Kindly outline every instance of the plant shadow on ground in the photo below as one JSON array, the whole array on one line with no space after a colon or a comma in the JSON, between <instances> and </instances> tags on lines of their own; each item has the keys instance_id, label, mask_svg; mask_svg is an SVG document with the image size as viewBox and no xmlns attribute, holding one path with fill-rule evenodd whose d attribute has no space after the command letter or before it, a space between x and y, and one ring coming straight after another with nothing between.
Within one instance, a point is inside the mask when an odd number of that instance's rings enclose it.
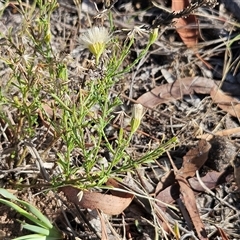
<instances>
[{"instance_id":1,"label":"plant shadow on ground","mask_svg":"<svg viewBox=\"0 0 240 240\"><path fill-rule=\"evenodd\" d=\"M1 188L13 189L18 198L36 205L63 232L66 239L148 239L197 239L196 226L187 213L178 188L175 193L177 197L173 198L168 194L182 175L175 170L175 177L166 176L175 165L178 169L189 170L185 161L187 152L194 148L197 160L206 164L199 170L202 177L211 171L229 171L228 177L223 176L210 181L216 183L212 189L214 196L201 190L192 201L196 202L199 211L209 239L236 239L240 233L238 193L234 191L233 170L237 182L239 131L210 140L214 150L207 151L209 159L201 159L205 150L199 147L198 139L207 133L239 128L239 119L209 97L211 91L198 94L167 100L153 109L138 109L138 105L134 105L139 97L158 86L169 84L177 79L201 77L215 80L216 85L224 83L222 89L237 98L239 94L233 90L238 89L240 80L239 63L239 23L222 11L222 5L198 7L197 14L202 39L197 46L198 53L213 67L209 69L196 55L196 50L187 49L177 33L173 23L167 21L171 15L167 10L171 5L171 1L157 1L162 8L157 8L147 1L118 1L113 5L108 1L96 3L89 1L38 1L30 2L7 2L1 6L1 95L0 121L1 131L0 157L1 161L0 170ZM74 186L83 191L82 203L87 190L116 197L110 187L106 185L112 177L122 183L116 186L131 195L131 204L125 209L123 214L108 216L81 206L67 195L70 186ZM20 225L15 225L15 218L22 219L14 214L1 204L1 220L0 227L2 240L27 235ZM97 32L102 44L84 49L81 40L91 26L107 29L109 36L101 36L101 32ZM167 204L172 205L167 209L161 205L155 206L152 196L161 201L165 198ZM158 39L152 27L155 23L159 28ZM57 191L62 186L65 191L66 197ZM209 80L205 87L214 83ZM161 182L164 186L157 191ZM170 157L175 162L171 166ZM81 201L80 194L77 201Z\"/></svg>"}]
</instances>

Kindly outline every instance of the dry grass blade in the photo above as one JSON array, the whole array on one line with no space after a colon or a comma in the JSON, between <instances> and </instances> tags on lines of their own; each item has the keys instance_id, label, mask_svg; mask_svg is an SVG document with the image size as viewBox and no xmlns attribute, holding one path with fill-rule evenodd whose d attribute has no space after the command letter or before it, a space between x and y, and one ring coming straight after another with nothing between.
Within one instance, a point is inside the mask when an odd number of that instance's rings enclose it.
<instances>
[{"instance_id":1,"label":"dry grass blade","mask_svg":"<svg viewBox=\"0 0 240 240\"><path fill-rule=\"evenodd\" d=\"M98 210L97 211L97 212L101 222L101 239L103 240L107 240L109 239L108 236L105 222L104 217L103 217L101 212Z\"/></svg>"}]
</instances>

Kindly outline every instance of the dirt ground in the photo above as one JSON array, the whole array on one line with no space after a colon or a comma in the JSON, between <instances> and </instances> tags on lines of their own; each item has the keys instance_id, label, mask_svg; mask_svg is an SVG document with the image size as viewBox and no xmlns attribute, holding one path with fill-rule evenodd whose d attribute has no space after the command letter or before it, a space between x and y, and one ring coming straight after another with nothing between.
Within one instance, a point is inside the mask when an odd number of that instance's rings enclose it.
<instances>
[{"instance_id":1,"label":"dirt ground","mask_svg":"<svg viewBox=\"0 0 240 240\"><path fill-rule=\"evenodd\" d=\"M159 86L167 84L180 79L199 77L213 79L219 85L224 78L223 91L238 100L240 96L240 68L239 59L240 53L239 40L234 42L228 50L225 43L231 38L240 34L240 21L235 11L239 6L238 1L219 1L215 7L202 6L196 10L201 34L197 51L213 68L209 69L196 55L196 51L186 47L177 33L175 27L171 24L163 24L160 28L160 36L143 60L116 85L114 90L121 93L123 104L119 110L124 110L128 115L131 111L132 100L136 100L144 94ZM178 169L182 166L183 158L190 149L196 147L200 138L207 138L206 134L231 129L238 129L240 125L239 116L234 116L227 110L220 107L211 99L210 93L203 93L195 91L190 96L178 97L174 100L166 101L152 109L148 108L142 120L139 131L133 139L132 146L137 155L149 147L154 146L155 142L178 136L179 146L169 152ZM240 131L236 130L224 136L216 136L209 140L212 146L207 160L200 172L201 176L205 175L210 169L219 172L225 172L216 181L211 191L197 191L196 200L201 218L205 226L209 239L224 240L228 239L235 240L240 239L240 220L239 213L240 205L238 187L239 154L240 138ZM45 191L44 182L40 175L34 172L37 168L32 164L15 168L8 163L6 143L2 142L0 149L0 186L12 190L21 199L34 204L64 233L64 239L100 239L101 224L99 218L94 210L81 209L68 201L64 195L50 190ZM55 10L51 20L52 45L59 56L63 58L70 54L78 64L85 66L86 60L93 58L87 51L80 48L78 39L81 33L95 23L93 18L110 6L109 1L82 1L81 6L81 13L77 2L59 0L59 7ZM156 216L152 214L149 204L142 199L136 198L122 214L115 216L105 216L106 222L106 227L109 239L154 239L155 233ZM156 1L163 9L155 8L150 1L132 0L119 0L111 7L116 34L124 37L126 33L135 27L143 25L150 26L158 19L166 19L167 13L164 8L171 10L171 1L160 0ZM145 191L152 196L156 194L155 189L165 172L170 172L171 165L167 161L168 157L165 153L158 161L158 164L150 164L138 169L135 178L145 187ZM0 239L12 239L23 235L27 233L16 220L23 218L5 205L0 205ZM183 199L179 197L170 203L176 205L178 210L173 210L167 213L172 227L177 221L182 234L181 238L170 237L167 239L197 239L183 203ZM10 5L1 18L1 32L13 26L13 35L21 24L21 17ZM132 62L140 51L147 43L148 37L140 34L135 43L128 61ZM73 86L81 84L82 76L75 73L76 67L74 63L69 68L69 78ZM5 65L1 63L0 70L1 82L7 82L9 74ZM32 187L22 188L18 184L23 177L25 186L35 178L36 185ZM98 12L92 2L97 2ZM202 150L198 149L197 155L201 155ZM31 174L23 172L31 169ZM104 24L108 27L109 23L105 20ZM50 155L49 162L54 162ZM231 25L232 21L239 25ZM163 235L156 239L164 239ZM40 146L45 147L46 142Z\"/></svg>"}]
</instances>

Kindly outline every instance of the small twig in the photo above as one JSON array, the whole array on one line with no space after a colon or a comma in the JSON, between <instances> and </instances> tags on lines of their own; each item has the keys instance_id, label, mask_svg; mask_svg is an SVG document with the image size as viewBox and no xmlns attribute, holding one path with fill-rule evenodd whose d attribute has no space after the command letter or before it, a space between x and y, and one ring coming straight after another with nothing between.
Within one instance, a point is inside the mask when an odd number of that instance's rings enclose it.
<instances>
[{"instance_id":1,"label":"small twig","mask_svg":"<svg viewBox=\"0 0 240 240\"><path fill-rule=\"evenodd\" d=\"M32 156L33 158L37 160L36 163L37 166L40 172L46 181L50 182L50 177L48 173L44 167L44 164L38 152L37 151L37 150L31 142L25 141L23 143L27 148L29 152Z\"/></svg>"},{"instance_id":2,"label":"small twig","mask_svg":"<svg viewBox=\"0 0 240 240\"><path fill-rule=\"evenodd\" d=\"M171 156L167 150L166 152L167 154L172 166L175 173L178 171L178 170L174 162L173 163L173 158L172 160Z\"/></svg>"},{"instance_id":3,"label":"small twig","mask_svg":"<svg viewBox=\"0 0 240 240\"><path fill-rule=\"evenodd\" d=\"M159 142L159 139L155 138L155 137L150 135L147 133L140 130L137 130L137 133L150 138L157 142ZM130 127L126 127L123 129L129 132L131 132L131 128ZM120 126L116 124L113 124L113 127L119 129L120 129Z\"/></svg>"},{"instance_id":4,"label":"small twig","mask_svg":"<svg viewBox=\"0 0 240 240\"><path fill-rule=\"evenodd\" d=\"M156 112L165 117L171 118L176 121L184 124L187 124L187 122L178 118L170 116L170 114L165 113L161 111L156 110L156 109L149 107L148 108L148 109L154 112ZM135 103L139 103L139 102L135 100L130 98L126 95L124 93L120 93L114 90L111 90L112 92L117 94L124 98L125 99L130 100L130 102Z\"/></svg>"},{"instance_id":5,"label":"small twig","mask_svg":"<svg viewBox=\"0 0 240 240\"><path fill-rule=\"evenodd\" d=\"M228 136L234 134L239 134L240 132L240 127L237 127L235 128L220 130L214 133L213 132L211 133L210 131L210 133L197 136L198 140L200 137L201 139L205 139L209 140L213 138L215 136Z\"/></svg>"},{"instance_id":6,"label":"small twig","mask_svg":"<svg viewBox=\"0 0 240 240\"><path fill-rule=\"evenodd\" d=\"M91 231L96 235L97 239L101 240L99 239L101 239L101 237L100 235L97 231L92 225L89 221L86 216L86 214L85 214L80 210L79 206L75 204L76 209L79 214L87 225L90 230Z\"/></svg>"},{"instance_id":7,"label":"small twig","mask_svg":"<svg viewBox=\"0 0 240 240\"><path fill-rule=\"evenodd\" d=\"M181 240L189 239L190 237L194 239L194 240L198 240L198 239L195 235L193 231L192 231L190 232L189 232L183 235L180 239Z\"/></svg>"},{"instance_id":8,"label":"small twig","mask_svg":"<svg viewBox=\"0 0 240 240\"><path fill-rule=\"evenodd\" d=\"M220 202L224 204L236 212L238 212L238 210L223 199L216 196L214 192L213 192L205 185L201 179L200 174L199 176L199 172L197 169L196 174L196 176L200 184L206 191L208 193L214 197Z\"/></svg>"}]
</instances>

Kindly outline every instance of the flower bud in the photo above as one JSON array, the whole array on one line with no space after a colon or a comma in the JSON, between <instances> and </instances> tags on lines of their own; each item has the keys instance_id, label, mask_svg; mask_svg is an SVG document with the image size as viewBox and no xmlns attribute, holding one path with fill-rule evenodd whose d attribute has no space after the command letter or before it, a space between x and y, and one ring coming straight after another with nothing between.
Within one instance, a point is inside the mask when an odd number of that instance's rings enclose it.
<instances>
[{"instance_id":1,"label":"flower bud","mask_svg":"<svg viewBox=\"0 0 240 240\"><path fill-rule=\"evenodd\" d=\"M144 107L140 104L134 104L132 113L131 126L131 133L132 133L136 132L139 127L140 124L143 116L145 114L143 113Z\"/></svg>"}]
</instances>

